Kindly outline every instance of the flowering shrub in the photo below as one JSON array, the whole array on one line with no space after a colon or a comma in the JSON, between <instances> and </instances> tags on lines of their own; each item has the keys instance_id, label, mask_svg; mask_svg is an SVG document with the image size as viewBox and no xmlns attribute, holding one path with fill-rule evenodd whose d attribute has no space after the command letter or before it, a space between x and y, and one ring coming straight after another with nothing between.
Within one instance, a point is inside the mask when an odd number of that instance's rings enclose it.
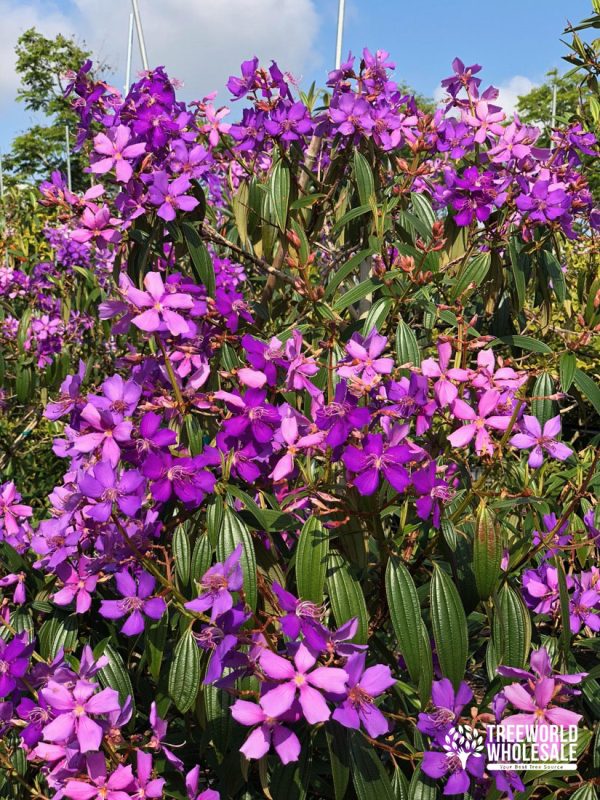
<instances>
[{"instance_id":1,"label":"flowering shrub","mask_svg":"<svg viewBox=\"0 0 600 800\"><path fill-rule=\"evenodd\" d=\"M2 271L6 404L25 403L32 378L50 395L44 409L64 478L34 510L10 478L1 486L0 782L5 796L112 800L238 797L412 798L471 792L480 797L582 794L596 762L591 729L600 712L595 654L600 615L597 435L600 390L587 372L600 319L595 284L583 274L584 309L564 332L552 328L553 313L564 314L574 279L564 255L566 241L592 238L597 221L580 156L597 154L595 138L578 124L553 132L551 149L537 147L538 130L504 117L492 87L482 90L478 66L453 63L445 108L428 115L396 88L387 54L365 52L329 75L327 95L298 95L290 75L249 60L227 86L234 99L248 100L237 123L209 97L186 107L162 67L145 74L124 97L83 67L68 87L80 121L77 146L88 154L92 187L82 196L71 193L58 173L40 187L42 202L56 213L46 234L54 259L27 272L8 266ZM459 758L451 739L467 720L475 731L516 715L535 725L578 726L579 773L542 780L537 773L489 772L472 736ZM68 376L52 369L65 353L73 365ZM85 310L68 303L79 286Z\"/></svg>"}]
</instances>

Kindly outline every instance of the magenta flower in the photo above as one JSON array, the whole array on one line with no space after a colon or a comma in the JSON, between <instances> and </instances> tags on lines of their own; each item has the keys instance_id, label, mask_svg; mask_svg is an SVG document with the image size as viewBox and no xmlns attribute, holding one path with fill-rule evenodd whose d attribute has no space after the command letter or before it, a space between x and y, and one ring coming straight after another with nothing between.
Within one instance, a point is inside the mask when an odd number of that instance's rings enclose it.
<instances>
[{"instance_id":1,"label":"magenta flower","mask_svg":"<svg viewBox=\"0 0 600 800\"><path fill-rule=\"evenodd\" d=\"M385 447L382 434L367 434L363 441L363 450L350 445L344 452L342 457L344 464L349 471L356 473L353 478L353 483L361 495L366 496L372 495L378 489L381 472L388 482L399 492L404 492L410 481L407 470L402 465L414 459L414 455L406 444Z\"/></svg>"},{"instance_id":2,"label":"magenta flower","mask_svg":"<svg viewBox=\"0 0 600 800\"><path fill-rule=\"evenodd\" d=\"M86 613L91 607L92 594L95 590L98 579L97 575L90 574L89 569L92 560L81 556L76 569L65 561L55 570L63 582L63 587L52 596L53 603L62 606L68 605L75 600L76 602L76 613L81 614Z\"/></svg>"},{"instance_id":3,"label":"magenta flower","mask_svg":"<svg viewBox=\"0 0 600 800\"><path fill-rule=\"evenodd\" d=\"M146 151L146 143L129 144L131 137L131 131L125 125L120 125L115 128L109 130L108 134L100 133L94 137L94 150L106 157L94 162L91 166L91 172L98 174L103 174L115 167L116 177L119 182L126 183L131 178L133 170L129 160L134 160Z\"/></svg>"},{"instance_id":4,"label":"magenta flower","mask_svg":"<svg viewBox=\"0 0 600 800\"><path fill-rule=\"evenodd\" d=\"M321 619L324 612L323 608L310 601L299 599L284 589L278 582L274 581L272 587L274 593L282 609L288 613L280 617L280 624L283 631L290 639L297 639L301 630L305 634L308 621L317 621Z\"/></svg>"},{"instance_id":5,"label":"magenta flower","mask_svg":"<svg viewBox=\"0 0 600 800\"><path fill-rule=\"evenodd\" d=\"M98 409L89 402L81 412L81 418L92 428L94 432L85 432L78 436L74 443L75 450L81 453L90 453L96 450L100 450L102 456L113 468L117 466L121 456L121 451L119 444L129 443L132 426L131 422L124 422L122 416Z\"/></svg>"},{"instance_id":6,"label":"magenta flower","mask_svg":"<svg viewBox=\"0 0 600 800\"><path fill-rule=\"evenodd\" d=\"M318 689L337 694L344 693L348 676L343 669L332 667L319 667L312 669L317 661L304 645L300 644L293 658L293 663L277 655L269 650L265 650L260 657L260 665L267 678L283 682L266 692L261 699L261 706L268 717L278 717L290 710L297 697L305 719L311 724L323 723L330 718L331 713L324 698Z\"/></svg>"},{"instance_id":7,"label":"magenta flower","mask_svg":"<svg viewBox=\"0 0 600 800\"><path fill-rule=\"evenodd\" d=\"M365 669L366 653L356 653L350 657L344 666L344 670L348 676L347 695L345 700L333 713L333 719L346 727L358 730L362 724L369 736L375 738L390 731L388 722L382 713L374 704L374 699L380 695L396 683L388 666L379 664Z\"/></svg>"},{"instance_id":8,"label":"magenta flower","mask_svg":"<svg viewBox=\"0 0 600 800\"><path fill-rule=\"evenodd\" d=\"M156 704L153 700L150 709L149 720L152 730L152 736L148 744L149 747L158 752L162 752L169 763L173 765L176 770L182 771L184 767L183 762L165 745L164 740L168 727L167 722L158 715Z\"/></svg>"},{"instance_id":9,"label":"magenta flower","mask_svg":"<svg viewBox=\"0 0 600 800\"><path fill-rule=\"evenodd\" d=\"M115 574L116 588L124 599L118 600L103 600L99 612L104 617L110 619L119 619L127 615L127 619L120 631L128 636L138 635L143 632L145 625L144 615L153 620L161 619L166 610L166 603L162 597L151 597L156 583L155 578L144 571L140 572L137 584L131 575L125 571Z\"/></svg>"},{"instance_id":10,"label":"magenta flower","mask_svg":"<svg viewBox=\"0 0 600 800\"><path fill-rule=\"evenodd\" d=\"M19 519L27 518L31 517L33 512L31 507L20 503L21 496L17 491L14 482L10 481L0 486L0 534L4 531L10 536L16 536L22 528Z\"/></svg>"},{"instance_id":11,"label":"magenta flower","mask_svg":"<svg viewBox=\"0 0 600 800\"><path fill-rule=\"evenodd\" d=\"M204 133L208 135L208 141L213 148L218 146L220 135L229 133L231 125L222 121L224 117L231 112L227 107L222 107L217 110L211 103L207 103L204 107L204 115L206 119L206 123L200 126L200 130Z\"/></svg>"},{"instance_id":12,"label":"magenta flower","mask_svg":"<svg viewBox=\"0 0 600 800\"><path fill-rule=\"evenodd\" d=\"M474 114L465 113L462 120L476 130L474 138L475 142L482 144L491 135L501 135L504 129L500 123L504 120L505 116L504 112L500 111L492 112L488 104L485 100L480 100L475 107Z\"/></svg>"},{"instance_id":13,"label":"magenta flower","mask_svg":"<svg viewBox=\"0 0 600 800\"><path fill-rule=\"evenodd\" d=\"M186 293L171 292L166 289L161 276L159 272L148 272L144 279L145 292L137 289L132 285L127 287L126 292L127 299L139 308L148 309L133 317L132 322L140 329L147 332L154 332L167 329L172 335L186 334L189 330L189 324L175 309L190 309L194 304L192 296Z\"/></svg>"},{"instance_id":14,"label":"magenta flower","mask_svg":"<svg viewBox=\"0 0 600 800\"><path fill-rule=\"evenodd\" d=\"M334 132L347 136L369 135L374 123L371 117L371 107L364 98L349 92L342 94L331 103L328 113L330 119L334 125Z\"/></svg>"},{"instance_id":15,"label":"magenta flower","mask_svg":"<svg viewBox=\"0 0 600 800\"><path fill-rule=\"evenodd\" d=\"M84 474L79 481L79 488L85 496L96 501L85 508L88 517L105 523L110 517L115 503L120 511L127 516L134 516L141 506L142 502L143 486L145 482L144 477L136 470L121 471L120 476L108 462L101 461L94 467L92 472Z\"/></svg>"},{"instance_id":16,"label":"magenta flower","mask_svg":"<svg viewBox=\"0 0 600 800\"><path fill-rule=\"evenodd\" d=\"M449 367L452 350L451 343L446 342L437 344L439 362L432 358L425 359L421 366L422 374L430 378L435 379L434 390L437 401L442 408L451 403L458 397L458 389L451 381L465 382L469 377L468 370Z\"/></svg>"},{"instance_id":17,"label":"magenta flower","mask_svg":"<svg viewBox=\"0 0 600 800\"><path fill-rule=\"evenodd\" d=\"M346 351L351 360L345 359L341 362L338 371L339 375L348 379L359 378L369 386L373 385L379 375L391 373L394 366L394 359L387 357L380 357L387 344L387 338L377 333L376 329L373 329L363 341L361 336L355 333L346 345Z\"/></svg>"},{"instance_id":18,"label":"magenta flower","mask_svg":"<svg viewBox=\"0 0 600 800\"><path fill-rule=\"evenodd\" d=\"M26 588L25 586L26 576L24 572L17 573L10 573L4 576L0 581L0 588L4 588L14 586L13 597L13 602L17 605L23 605L26 601Z\"/></svg>"},{"instance_id":19,"label":"magenta flower","mask_svg":"<svg viewBox=\"0 0 600 800\"><path fill-rule=\"evenodd\" d=\"M119 764L113 772L108 775L104 753L93 753L87 756L87 769L90 782L78 780L67 780L64 789L64 795L71 800L131 800L135 787L134 779L131 767Z\"/></svg>"},{"instance_id":20,"label":"magenta flower","mask_svg":"<svg viewBox=\"0 0 600 800\"><path fill-rule=\"evenodd\" d=\"M544 424L543 431L539 421L536 417L529 415L524 415L522 425L527 432L516 434L508 442L518 449L532 449L527 462L535 470L542 465L544 458L544 451L552 457L562 461L566 460L573 452L569 447L562 443L556 441L556 437L560 434L561 428L560 415L553 417Z\"/></svg>"},{"instance_id":21,"label":"magenta flower","mask_svg":"<svg viewBox=\"0 0 600 800\"><path fill-rule=\"evenodd\" d=\"M107 206L98 207L94 204L89 204L84 210L81 217L78 222L79 226L72 232L71 237L74 241L81 243L93 241L97 244L116 243L119 241L121 235L116 228L121 224L120 220L113 218Z\"/></svg>"},{"instance_id":22,"label":"magenta flower","mask_svg":"<svg viewBox=\"0 0 600 800\"><path fill-rule=\"evenodd\" d=\"M438 681L434 681L432 685L431 698L434 710L429 713L419 713L417 725L418 730L434 739L440 744L451 727L457 723L464 707L473 700L473 693L467 683L462 680L457 691L455 691L450 679L444 678Z\"/></svg>"},{"instance_id":23,"label":"magenta flower","mask_svg":"<svg viewBox=\"0 0 600 800\"><path fill-rule=\"evenodd\" d=\"M582 717L580 714L554 705L553 701L561 689L561 684L552 678L545 677L538 680L533 689L524 687L517 683L510 684L504 688L503 695L515 708L524 713L513 714L502 719L502 728L508 728L515 727L514 740L518 740L519 731L518 726L534 727L538 728L553 725L557 725L561 727L577 726Z\"/></svg>"},{"instance_id":24,"label":"magenta flower","mask_svg":"<svg viewBox=\"0 0 600 800\"><path fill-rule=\"evenodd\" d=\"M493 390L488 390L482 394L479 400L477 412L463 400L457 399L453 402L452 413L458 419L468 422L446 437L453 447L466 447L475 436L475 450L479 455L483 454L492 455L493 447L488 428L499 430L506 430L510 421L510 416L501 416L493 414L500 400L500 394Z\"/></svg>"},{"instance_id":25,"label":"magenta flower","mask_svg":"<svg viewBox=\"0 0 600 800\"><path fill-rule=\"evenodd\" d=\"M223 563L218 563L211 567L202 577L199 584L200 595L196 599L186 603L185 607L189 610L201 613L212 609L211 618L213 622L220 616L233 607L232 591L239 592L243 584L243 575L240 560L243 546L239 544Z\"/></svg>"},{"instance_id":26,"label":"magenta flower","mask_svg":"<svg viewBox=\"0 0 600 800\"><path fill-rule=\"evenodd\" d=\"M296 734L283 724L281 720L271 718L265 712L262 706L262 699L258 704L238 699L231 707L232 717L241 724L247 726L259 726L250 733L240 751L247 759L258 759L263 757L273 746L282 763L286 764L298 760L301 749L300 742ZM287 712L288 721L293 722L298 718L299 712Z\"/></svg>"},{"instance_id":27,"label":"magenta flower","mask_svg":"<svg viewBox=\"0 0 600 800\"><path fill-rule=\"evenodd\" d=\"M208 464L214 464L220 461L219 456L214 456L212 448L206 448L204 454L193 457L184 457L176 458L167 453L150 453L146 459L142 468L143 474L151 480L151 493L154 499L163 502L169 500L173 493L186 504L199 505L204 499L207 494L213 491L216 481L215 476L204 467Z\"/></svg>"},{"instance_id":28,"label":"magenta flower","mask_svg":"<svg viewBox=\"0 0 600 800\"><path fill-rule=\"evenodd\" d=\"M133 796L134 800L144 800L144 798L163 798L163 789L165 782L165 778L151 778L153 766L151 754L137 749L136 758L137 765L136 778L136 792Z\"/></svg>"},{"instance_id":29,"label":"magenta flower","mask_svg":"<svg viewBox=\"0 0 600 800\"><path fill-rule=\"evenodd\" d=\"M30 660L30 656L33 651L33 646L27 642L27 634L24 632L15 636L8 644L4 639L0 639L0 698L6 697L13 692L17 685L17 681L25 675L28 669Z\"/></svg>"},{"instance_id":30,"label":"magenta flower","mask_svg":"<svg viewBox=\"0 0 600 800\"><path fill-rule=\"evenodd\" d=\"M269 476L275 481L281 480L289 475L293 472L295 465L295 457L303 450L307 450L320 444L325 437L323 432L314 433L303 436L299 436L297 419L295 415L291 412L281 420L281 434L284 444L282 451L277 451L278 459L273 470Z\"/></svg>"},{"instance_id":31,"label":"magenta flower","mask_svg":"<svg viewBox=\"0 0 600 800\"><path fill-rule=\"evenodd\" d=\"M73 736L77 739L81 753L100 750L103 735L103 728L93 717L116 711L120 708L118 693L114 689L106 688L96 693L97 685L86 681L78 680L72 690L53 680L39 692L50 708L59 713L57 717L43 728L43 738L52 743L68 743Z\"/></svg>"},{"instance_id":32,"label":"magenta flower","mask_svg":"<svg viewBox=\"0 0 600 800\"><path fill-rule=\"evenodd\" d=\"M191 188L191 184L187 176L181 176L170 182L166 172L159 172L154 174L152 184L149 189L149 199L152 204L158 207L157 215L166 221L173 221L176 216L176 210L190 211L197 207L199 200L185 193Z\"/></svg>"}]
</instances>

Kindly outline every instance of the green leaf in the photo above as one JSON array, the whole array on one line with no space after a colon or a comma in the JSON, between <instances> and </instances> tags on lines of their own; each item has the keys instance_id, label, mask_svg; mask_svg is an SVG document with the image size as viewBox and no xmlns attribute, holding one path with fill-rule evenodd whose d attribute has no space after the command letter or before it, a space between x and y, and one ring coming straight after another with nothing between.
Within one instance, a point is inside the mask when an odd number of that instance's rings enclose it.
<instances>
[{"instance_id":1,"label":"green leaf","mask_svg":"<svg viewBox=\"0 0 600 800\"><path fill-rule=\"evenodd\" d=\"M512 667L523 668L527 661L531 644L531 634L532 630L530 614L519 594L506 583L498 592L495 599L495 612L492 626L494 646L499 664Z\"/></svg>"},{"instance_id":2,"label":"green leaf","mask_svg":"<svg viewBox=\"0 0 600 800\"><path fill-rule=\"evenodd\" d=\"M373 304L369 310L364 322L362 332L363 336L367 336L374 329L379 331L386 319L392 306L392 299L388 297L382 297Z\"/></svg>"},{"instance_id":3,"label":"green leaf","mask_svg":"<svg viewBox=\"0 0 600 800\"><path fill-rule=\"evenodd\" d=\"M343 215L334 225L331 230L331 235L335 240L347 224L351 221L367 213L373 212L370 205L361 205L350 210Z\"/></svg>"},{"instance_id":4,"label":"green leaf","mask_svg":"<svg viewBox=\"0 0 600 800\"><path fill-rule=\"evenodd\" d=\"M306 800L310 783L311 765L308 742L304 741L299 761L290 763L286 765L279 764L273 769L269 790L273 800L280 798L284 800Z\"/></svg>"},{"instance_id":5,"label":"green leaf","mask_svg":"<svg viewBox=\"0 0 600 800\"><path fill-rule=\"evenodd\" d=\"M546 275L552 283L553 290L560 304L564 303L566 296L566 284L565 277L560 264L552 252L545 250L541 252L541 261L545 269Z\"/></svg>"},{"instance_id":6,"label":"green leaf","mask_svg":"<svg viewBox=\"0 0 600 800\"><path fill-rule=\"evenodd\" d=\"M245 600L252 609L256 609L257 595L257 581L256 558L252 538L248 528L231 507L225 507L217 544L217 561L223 561L234 551L238 544L242 544L242 553L240 563L243 571Z\"/></svg>"},{"instance_id":7,"label":"green leaf","mask_svg":"<svg viewBox=\"0 0 600 800\"><path fill-rule=\"evenodd\" d=\"M350 777L350 757L348 741L348 737L346 729L336 723L329 723L325 726L325 731L328 749L329 753L335 800L344 800Z\"/></svg>"},{"instance_id":8,"label":"green leaf","mask_svg":"<svg viewBox=\"0 0 600 800\"><path fill-rule=\"evenodd\" d=\"M594 380L577 367L574 372L574 380L575 384L579 390L590 402L599 415L600 413L600 389Z\"/></svg>"},{"instance_id":9,"label":"green leaf","mask_svg":"<svg viewBox=\"0 0 600 800\"><path fill-rule=\"evenodd\" d=\"M494 512L482 501L478 509L475 528L475 534L473 544L473 568L478 594L481 599L487 599L492 593L500 575L503 550L503 543L500 526L497 522Z\"/></svg>"},{"instance_id":10,"label":"green leaf","mask_svg":"<svg viewBox=\"0 0 600 800\"><path fill-rule=\"evenodd\" d=\"M325 290L323 297L324 301L328 299L342 282L367 258L375 253L374 248L367 248L357 253L346 262L332 277Z\"/></svg>"},{"instance_id":11,"label":"green leaf","mask_svg":"<svg viewBox=\"0 0 600 800\"><path fill-rule=\"evenodd\" d=\"M205 685L203 689L204 705L207 725L206 732L218 753L223 757L226 753L231 742L233 730L233 719L229 710L235 699L231 693L211 685Z\"/></svg>"},{"instance_id":12,"label":"green leaf","mask_svg":"<svg viewBox=\"0 0 600 800\"><path fill-rule=\"evenodd\" d=\"M191 547L187 531L185 525L178 525L174 532L172 542L172 549L175 562L175 567L178 578L183 586L189 584L191 561Z\"/></svg>"},{"instance_id":13,"label":"green leaf","mask_svg":"<svg viewBox=\"0 0 600 800\"><path fill-rule=\"evenodd\" d=\"M213 264L210 255L199 234L193 225L187 222L180 223L188 251L190 255L194 277L205 286L208 296L215 297L215 276Z\"/></svg>"},{"instance_id":14,"label":"green leaf","mask_svg":"<svg viewBox=\"0 0 600 800\"><path fill-rule=\"evenodd\" d=\"M190 567L190 578L194 581L199 581L211 565L212 560L213 548L210 539L208 535L201 535L197 539L192 552Z\"/></svg>"},{"instance_id":15,"label":"green leaf","mask_svg":"<svg viewBox=\"0 0 600 800\"><path fill-rule=\"evenodd\" d=\"M368 279L349 289L345 294L338 298L333 305L333 309L338 312L359 301L374 291L382 285L381 280L374 278L368 278Z\"/></svg>"},{"instance_id":16,"label":"green leaf","mask_svg":"<svg viewBox=\"0 0 600 800\"><path fill-rule=\"evenodd\" d=\"M319 605L323 603L323 593L326 576L329 547L329 534L324 529L319 519L313 516L308 518L301 531L296 552L295 570L299 597Z\"/></svg>"},{"instance_id":17,"label":"green leaf","mask_svg":"<svg viewBox=\"0 0 600 800\"><path fill-rule=\"evenodd\" d=\"M341 553L332 550L329 555L327 574L327 589L336 623L338 627L353 617L357 617L359 623L357 633L353 641L362 644L367 643L368 633L368 614L364 597L359 581L350 569L349 565Z\"/></svg>"},{"instance_id":18,"label":"green leaf","mask_svg":"<svg viewBox=\"0 0 600 800\"><path fill-rule=\"evenodd\" d=\"M352 778L358 800L395 800L389 777L376 751L364 738L361 734L351 730L349 735L351 756Z\"/></svg>"},{"instance_id":19,"label":"green leaf","mask_svg":"<svg viewBox=\"0 0 600 800\"><path fill-rule=\"evenodd\" d=\"M419 601L415 584L408 570L397 557L391 557L388 562L385 578L386 594L392 623L398 644L398 648L404 659L413 682L418 685L421 675L425 654L422 647L421 629L423 625Z\"/></svg>"},{"instance_id":20,"label":"green leaf","mask_svg":"<svg viewBox=\"0 0 600 800\"><path fill-rule=\"evenodd\" d=\"M66 653L73 651L77 645L78 627L78 620L76 614L66 615L54 608L52 618L45 621L41 626L38 633L40 654L46 659L54 659L58 653L60 649L64 649Z\"/></svg>"},{"instance_id":21,"label":"green leaf","mask_svg":"<svg viewBox=\"0 0 600 800\"><path fill-rule=\"evenodd\" d=\"M271 173L269 184L269 192L271 197L271 201L277 223L282 233L286 232L290 192L290 171L283 161L278 161L275 165Z\"/></svg>"},{"instance_id":22,"label":"green leaf","mask_svg":"<svg viewBox=\"0 0 600 800\"><path fill-rule=\"evenodd\" d=\"M456 690L464 677L466 663L468 652L468 633L466 617L458 592L452 580L439 566L435 565L431 585L430 597L431 601L431 616L435 643L442 674L450 679Z\"/></svg>"},{"instance_id":23,"label":"green leaf","mask_svg":"<svg viewBox=\"0 0 600 800\"><path fill-rule=\"evenodd\" d=\"M490 268L491 262L491 257L489 251L478 255L463 265L450 292L451 298L456 299L464 293L471 285L473 290L479 288L483 282Z\"/></svg>"},{"instance_id":24,"label":"green leaf","mask_svg":"<svg viewBox=\"0 0 600 800\"><path fill-rule=\"evenodd\" d=\"M409 788L409 800L436 800L438 793L437 782L422 772L420 767L413 772Z\"/></svg>"},{"instance_id":25,"label":"green leaf","mask_svg":"<svg viewBox=\"0 0 600 800\"><path fill-rule=\"evenodd\" d=\"M151 624L147 625L145 634L146 648L149 670L154 681L158 683L163 659L168 629L168 614L163 614L161 618Z\"/></svg>"},{"instance_id":26,"label":"green leaf","mask_svg":"<svg viewBox=\"0 0 600 800\"><path fill-rule=\"evenodd\" d=\"M564 565L562 559L557 556L554 559L554 564L557 571L561 628L560 637L560 647L566 660L570 651L570 642L571 638L570 631L570 606L568 590Z\"/></svg>"},{"instance_id":27,"label":"green leaf","mask_svg":"<svg viewBox=\"0 0 600 800\"><path fill-rule=\"evenodd\" d=\"M188 628L176 645L168 679L168 692L180 712L184 713L191 709L195 702L200 682L200 667L199 648L193 636L192 630Z\"/></svg>"},{"instance_id":28,"label":"green leaf","mask_svg":"<svg viewBox=\"0 0 600 800\"><path fill-rule=\"evenodd\" d=\"M356 183L361 205L366 205L370 204L371 200L375 195L375 189L373 173L369 164L365 157L357 150L354 151L354 178Z\"/></svg>"},{"instance_id":29,"label":"green leaf","mask_svg":"<svg viewBox=\"0 0 600 800\"><path fill-rule=\"evenodd\" d=\"M122 658L118 651L112 647L111 643L107 643L101 654L108 659L108 664L98 671L98 677L101 684L104 688L111 688L117 690L119 694L120 702L124 703L127 697L131 697L133 704L135 700L131 679ZM95 654L96 657L100 654Z\"/></svg>"},{"instance_id":30,"label":"green leaf","mask_svg":"<svg viewBox=\"0 0 600 800\"><path fill-rule=\"evenodd\" d=\"M421 357L419 348L416 337L412 329L401 318L396 331L396 346L395 346L397 358L400 364L411 363L415 367L419 367L421 363Z\"/></svg>"},{"instance_id":31,"label":"green leaf","mask_svg":"<svg viewBox=\"0 0 600 800\"><path fill-rule=\"evenodd\" d=\"M392 789L395 800L408 800L409 796L409 785L407 779L402 771L399 767L396 767L391 781Z\"/></svg>"},{"instance_id":32,"label":"green leaf","mask_svg":"<svg viewBox=\"0 0 600 800\"><path fill-rule=\"evenodd\" d=\"M555 402L549 397L554 394L555 390L552 378L548 372L542 372L536 380L533 389L533 395L534 399L531 404L533 415L538 419L542 426L551 418L555 415Z\"/></svg>"},{"instance_id":33,"label":"green leaf","mask_svg":"<svg viewBox=\"0 0 600 800\"><path fill-rule=\"evenodd\" d=\"M527 256L518 250L518 240L514 236L509 243L509 254L517 298L516 310L521 311L524 306L526 295L526 276L525 269L527 262Z\"/></svg>"},{"instance_id":34,"label":"green leaf","mask_svg":"<svg viewBox=\"0 0 600 800\"><path fill-rule=\"evenodd\" d=\"M431 204L429 196L423 193L413 193L410 194L411 203L413 207L416 217L426 224L429 230L429 232L436 221L436 217Z\"/></svg>"},{"instance_id":35,"label":"green leaf","mask_svg":"<svg viewBox=\"0 0 600 800\"><path fill-rule=\"evenodd\" d=\"M547 354L551 354L552 350L548 345L533 338L528 336L518 335L507 335L498 337L486 345L486 349L497 347L501 344L505 344L532 352Z\"/></svg>"},{"instance_id":36,"label":"green leaf","mask_svg":"<svg viewBox=\"0 0 600 800\"><path fill-rule=\"evenodd\" d=\"M576 357L574 353L570 352L566 352L561 355L559 365L560 383L562 391L567 392L573 383L576 367Z\"/></svg>"},{"instance_id":37,"label":"green leaf","mask_svg":"<svg viewBox=\"0 0 600 800\"><path fill-rule=\"evenodd\" d=\"M232 201L232 208L237 231L241 242L244 246L248 247L249 243L248 231L249 195L249 187L247 182L241 181L239 185L238 189L233 196Z\"/></svg>"}]
</instances>

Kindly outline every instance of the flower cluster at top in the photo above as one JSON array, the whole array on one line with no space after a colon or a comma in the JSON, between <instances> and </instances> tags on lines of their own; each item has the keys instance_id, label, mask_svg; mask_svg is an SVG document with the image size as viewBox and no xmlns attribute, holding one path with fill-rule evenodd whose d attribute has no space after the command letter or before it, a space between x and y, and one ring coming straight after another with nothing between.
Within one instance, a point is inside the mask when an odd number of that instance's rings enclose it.
<instances>
[{"instance_id":1,"label":"flower cluster at top","mask_svg":"<svg viewBox=\"0 0 600 800\"><path fill-rule=\"evenodd\" d=\"M541 227L571 235L580 215L590 214L591 196L578 170L581 154L591 152L595 140L575 126L554 136L551 150L536 149L537 132L515 120L504 127L493 89L479 91L478 67L455 62L455 75L444 82L450 98L446 110L427 116L390 81L387 55L365 52L357 73L352 58L330 77L331 102L316 112L292 97L291 80L273 64L267 71L251 60L228 85L233 97L252 100L236 125L207 98L189 108L178 99L163 69L144 74L124 99L108 85L92 81L88 64L76 75L70 88L80 120L78 144L90 148L90 172L98 182L81 197L68 190L59 174L42 186L42 198L60 216L53 240L63 262L86 263L106 293L98 314L112 332L115 372L92 381L93 366L82 361L45 408L45 416L60 429L52 450L66 464L62 483L51 492L45 517L31 525L32 512L11 481L0 486L0 540L31 561L45 581L43 600L87 623L97 613L119 642L134 642L165 624L202 654L203 682L231 694L230 716L249 731L240 752L257 760L273 749L283 764L299 760L305 728L332 721L375 740L392 732L391 693L402 667L381 663L357 639L359 620L290 593L292 568L261 582L261 610L249 600L248 582L257 582L253 536L237 544L207 535L209 557L188 585L171 571L175 534L210 503L213 513L236 514L269 497L270 511L286 517L286 532L256 531L263 554L296 553L297 533L312 515L322 515L325 533L334 539L349 500L367 505L376 495L382 507L402 507L413 524L437 536L445 509L465 487L466 464L485 471L498 457L527 471L570 460L574 451L561 440L560 414L540 422L525 395L529 373L500 358L484 335L463 346L442 335L424 361L402 359L375 324L316 343L299 324L276 336L260 338L260 305L250 303L246 268L218 248L220 234L211 225L211 248L191 250L195 278L180 269L183 239L190 246L189 226L204 223L204 196L210 198L216 228L226 216L226 201L246 173L266 174L278 152L294 151L307 169L325 170L339 152L369 140L383 153L420 155L421 166L404 187L391 176L392 190L430 193L437 208L450 208L459 227L488 221L488 237L517 225L528 239ZM12 611L27 602L26 573L14 570L0 580L12 596L0 609L9 640L0 640L0 734L15 737L57 795L77 800L161 798L165 779L156 776L158 756L185 773L184 763L165 742L166 726L155 705L133 711L133 700L109 685L106 656L85 646L78 657L61 649L50 664L36 652L34 638L14 628ZM467 791L467 772L481 779L483 772L475 754L465 763L439 746L472 694L464 685L455 694L445 678L434 685L435 713L422 715L418 726L437 746L424 756L423 772L436 778L448 774L447 793ZM530 681L527 688L504 687L501 702L557 722L556 704L570 698L569 676L552 677L549 663L538 656L531 673L513 671L504 675ZM570 577L573 632L598 629L597 572ZM557 612L557 579L546 561L523 575L523 595L539 615ZM54 334L28 336L42 366L58 351L71 321ZM189 800L217 798L206 770L197 765L186 775ZM0 272L9 292L44 292L43 270L31 278ZM533 547L561 549L566 533L554 517ZM323 142L316 165L310 160L310 138ZM519 787L519 778L499 776L498 789ZM594 514L583 519L590 539L597 537ZM50 304L48 327L60 309Z\"/></svg>"}]
</instances>

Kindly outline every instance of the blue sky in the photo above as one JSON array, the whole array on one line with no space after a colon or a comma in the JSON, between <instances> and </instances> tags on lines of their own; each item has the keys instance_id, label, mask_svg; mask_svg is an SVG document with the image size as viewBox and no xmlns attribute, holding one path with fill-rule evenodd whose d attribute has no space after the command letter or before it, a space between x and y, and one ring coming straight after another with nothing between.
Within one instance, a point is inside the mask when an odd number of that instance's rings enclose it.
<instances>
[{"instance_id":1,"label":"blue sky","mask_svg":"<svg viewBox=\"0 0 600 800\"><path fill-rule=\"evenodd\" d=\"M542 81L546 72L555 66L564 72L566 47L559 41L568 16L573 23L590 14L591 0L453 0L348 0L343 51L361 52L363 46L388 50L397 66L396 74L420 92L432 96L441 78L449 73L451 60L458 54L466 63L478 62L484 66L483 80L499 87L505 104L510 108L517 94ZM221 86L242 59L255 54L264 59L275 57L283 68L290 68L307 86L313 79L322 84L334 57L337 0L140 0L150 62L165 64L172 74L184 80L183 96L197 97ZM2 35L0 39L0 148L5 151L13 135L29 123L20 105L14 102L16 83L12 53L19 33L33 24L49 36L61 31L85 40L91 48L116 69L110 80L118 87L123 83L129 0L0 0ZM135 70L141 67L136 53ZM225 93L218 98L226 103Z\"/></svg>"}]
</instances>

